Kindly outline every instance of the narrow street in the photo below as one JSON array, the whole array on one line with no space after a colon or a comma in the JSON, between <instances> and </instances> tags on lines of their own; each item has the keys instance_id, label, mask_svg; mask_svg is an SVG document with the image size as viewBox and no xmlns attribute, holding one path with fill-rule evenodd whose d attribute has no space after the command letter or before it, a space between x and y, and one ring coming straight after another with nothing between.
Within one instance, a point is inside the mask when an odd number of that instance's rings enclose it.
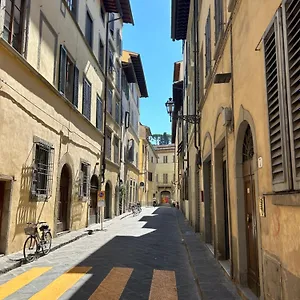
<instances>
[{"instance_id":1,"label":"narrow street","mask_svg":"<svg viewBox=\"0 0 300 300\"><path fill-rule=\"evenodd\" d=\"M174 208L161 207L159 208L144 208L141 214L135 217L131 215L113 223L102 232L98 232L80 239L49 254L30 264L24 265L0 277L0 299L88 299L126 299L130 300L155 299L178 299L187 300L200 299L199 291L190 266L188 253L182 239L182 234L178 225L178 216L182 217L181 213ZM221 290L215 298L208 297L203 299L236 299L225 297ZM207 269L207 278L212 281L214 280Z\"/></svg>"}]
</instances>

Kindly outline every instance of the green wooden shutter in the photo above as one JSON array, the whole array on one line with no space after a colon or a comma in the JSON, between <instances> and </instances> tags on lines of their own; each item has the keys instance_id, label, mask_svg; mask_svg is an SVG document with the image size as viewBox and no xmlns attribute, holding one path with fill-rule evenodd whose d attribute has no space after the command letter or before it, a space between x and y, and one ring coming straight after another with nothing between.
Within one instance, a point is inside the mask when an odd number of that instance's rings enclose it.
<instances>
[{"instance_id":1,"label":"green wooden shutter","mask_svg":"<svg viewBox=\"0 0 300 300\"><path fill-rule=\"evenodd\" d=\"M284 39L285 38L286 69L287 95L290 120L290 130L291 152L292 163L293 185L293 189L300 189L300 4L299 0L288 0L284 2L283 9Z\"/></svg>"},{"instance_id":2,"label":"green wooden shutter","mask_svg":"<svg viewBox=\"0 0 300 300\"><path fill-rule=\"evenodd\" d=\"M79 70L74 64L74 84L73 89L74 87L73 96L73 105L76 107L78 107L78 99L79 83Z\"/></svg>"},{"instance_id":3,"label":"green wooden shutter","mask_svg":"<svg viewBox=\"0 0 300 300\"><path fill-rule=\"evenodd\" d=\"M287 168L289 159L288 155L287 136L287 127L285 123L286 117L286 103L284 93L283 64L282 55L283 51L282 46L282 39L279 20L280 15L277 15L266 34L264 38L265 73L266 79L267 104L268 108L269 133L271 158L272 175L273 187L274 191L280 191L287 190L291 188L290 176Z\"/></svg>"},{"instance_id":4,"label":"green wooden shutter","mask_svg":"<svg viewBox=\"0 0 300 300\"><path fill-rule=\"evenodd\" d=\"M65 90L66 72L66 62L67 54L65 49L62 44L60 47L60 60L59 73L59 77L58 90L63 94L65 94Z\"/></svg>"}]
</instances>

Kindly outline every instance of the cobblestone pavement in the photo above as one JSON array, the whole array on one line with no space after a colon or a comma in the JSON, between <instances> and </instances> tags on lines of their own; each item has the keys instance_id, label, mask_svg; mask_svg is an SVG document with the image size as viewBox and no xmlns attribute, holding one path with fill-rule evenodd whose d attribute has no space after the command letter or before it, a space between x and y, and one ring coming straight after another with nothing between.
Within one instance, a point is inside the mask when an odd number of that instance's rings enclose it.
<instances>
[{"instance_id":1,"label":"cobblestone pavement","mask_svg":"<svg viewBox=\"0 0 300 300\"><path fill-rule=\"evenodd\" d=\"M160 208L144 208L142 213L137 217L129 216L112 223L103 231L84 237L53 252L46 256L40 258L34 262L20 267L0 276L0 299L14 300L25 299L51 300L56 299L99 299L108 300L113 299L141 300L145 299L156 300L172 300L178 299L187 300L200 299L199 292L199 282L195 280L193 271L189 263L191 259L186 249L186 244L182 239L181 227L186 225L179 211L173 208L164 207ZM216 298L208 298L202 293L203 299L223 299L220 294L215 293ZM225 299L237 299L234 297ZM206 263L205 268L210 266Z\"/></svg>"}]
</instances>

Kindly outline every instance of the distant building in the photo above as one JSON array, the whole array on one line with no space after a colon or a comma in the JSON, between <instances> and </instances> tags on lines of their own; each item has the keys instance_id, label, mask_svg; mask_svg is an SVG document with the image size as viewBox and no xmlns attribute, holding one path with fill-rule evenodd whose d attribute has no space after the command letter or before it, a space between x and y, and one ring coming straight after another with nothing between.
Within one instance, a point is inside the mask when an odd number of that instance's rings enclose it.
<instances>
[{"instance_id":1,"label":"distant building","mask_svg":"<svg viewBox=\"0 0 300 300\"><path fill-rule=\"evenodd\" d=\"M156 153L153 145L149 142L149 138L151 134L150 128L141 124L140 123L139 138L140 136L139 157L139 200L143 206L148 206L153 204L153 199L156 198L157 188L156 175L156 171L157 161L158 157Z\"/></svg>"},{"instance_id":2,"label":"distant building","mask_svg":"<svg viewBox=\"0 0 300 300\"><path fill-rule=\"evenodd\" d=\"M157 188L157 192L156 194L157 202L161 204L166 204L178 200L174 198L175 194L175 146L173 143L168 145L158 145L154 146L154 148L158 158L156 168L156 179L155 177Z\"/></svg>"}]
</instances>

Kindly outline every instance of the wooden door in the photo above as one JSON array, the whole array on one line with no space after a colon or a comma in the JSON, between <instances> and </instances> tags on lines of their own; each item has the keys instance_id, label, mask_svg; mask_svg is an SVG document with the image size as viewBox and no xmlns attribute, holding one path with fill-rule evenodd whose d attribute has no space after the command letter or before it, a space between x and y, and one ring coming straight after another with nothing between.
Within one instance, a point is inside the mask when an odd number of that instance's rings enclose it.
<instances>
[{"instance_id":1,"label":"wooden door","mask_svg":"<svg viewBox=\"0 0 300 300\"><path fill-rule=\"evenodd\" d=\"M210 244L213 245L214 245L214 211L213 194L213 190L212 173L212 167L211 162L210 160L208 167L209 167L208 171L209 179L209 196L210 214L210 224L211 240Z\"/></svg>"},{"instance_id":2,"label":"wooden door","mask_svg":"<svg viewBox=\"0 0 300 300\"><path fill-rule=\"evenodd\" d=\"M230 258L229 243L229 218L228 207L227 188L227 174L226 161L227 160L223 161L223 187L224 207L224 232L225 238L224 236L225 241L224 250L224 259L226 260Z\"/></svg>"},{"instance_id":3,"label":"wooden door","mask_svg":"<svg viewBox=\"0 0 300 300\"><path fill-rule=\"evenodd\" d=\"M89 224L93 224L97 222L97 199L98 185L98 181L97 176L93 175L91 179L91 183L90 198L90 205Z\"/></svg>"},{"instance_id":4,"label":"wooden door","mask_svg":"<svg viewBox=\"0 0 300 300\"><path fill-rule=\"evenodd\" d=\"M255 192L255 185L254 178L251 166L253 160L248 160L243 163L244 186L245 204L245 215L246 229L247 251L247 255L248 275L247 273L248 281L248 285L255 295L259 296L260 291L259 280L258 252L257 239L257 224L256 215Z\"/></svg>"},{"instance_id":5,"label":"wooden door","mask_svg":"<svg viewBox=\"0 0 300 300\"><path fill-rule=\"evenodd\" d=\"M57 226L57 230L58 232L65 231L69 229L68 218L69 213L70 193L70 174L67 166L65 165L62 170L60 182L60 195L58 203L58 213Z\"/></svg>"}]
</instances>

